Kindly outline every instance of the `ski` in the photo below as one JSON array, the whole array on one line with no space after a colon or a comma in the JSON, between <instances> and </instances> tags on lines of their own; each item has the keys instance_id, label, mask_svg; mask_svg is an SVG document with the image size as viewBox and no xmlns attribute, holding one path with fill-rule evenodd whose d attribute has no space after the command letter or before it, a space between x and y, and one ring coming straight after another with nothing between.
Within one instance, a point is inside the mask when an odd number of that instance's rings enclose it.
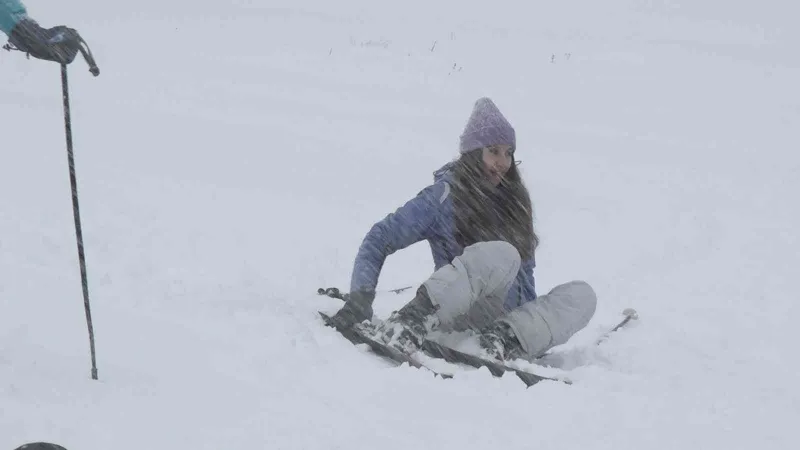
<instances>
[{"instance_id":1,"label":"ski","mask_svg":"<svg viewBox=\"0 0 800 450\"><path fill-rule=\"evenodd\" d=\"M366 344L373 353L386 359L398 366L406 363L413 367L420 369L424 369L439 377L446 379L453 378L452 374L443 373L433 370L417 360L412 356L400 351L397 349L375 339L358 327L346 328L339 327L335 325L327 314L319 312L325 324L335 329L347 339L355 345Z\"/></svg>"},{"instance_id":2,"label":"ski","mask_svg":"<svg viewBox=\"0 0 800 450\"><path fill-rule=\"evenodd\" d=\"M459 351L430 340L425 340L422 346L422 350L427 354L435 358L440 358L450 363L463 364L476 368L486 367L494 377L499 378L509 372L513 373L529 387L546 380L559 382L567 384L573 384L569 379L563 379L548 377L508 366L499 362L479 357L475 355Z\"/></svg>"},{"instance_id":3,"label":"ski","mask_svg":"<svg viewBox=\"0 0 800 450\"><path fill-rule=\"evenodd\" d=\"M318 312L322 319L325 325L335 329L341 334L348 340L355 345L362 344L367 344L352 328L344 328L337 325L333 322L330 316L322 312Z\"/></svg>"},{"instance_id":4,"label":"ski","mask_svg":"<svg viewBox=\"0 0 800 450\"><path fill-rule=\"evenodd\" d=\"M500 362L486 359L473 354L463 352L430 340L425 340L422 347L423 351L431 357L443 359L450 363L467 365L476 368L485 367L496 377L500 377L507 372L513 372L529 387L543 380L557 381L572 385L572 381L566 378L554 378L541 376L525 370L514 368ZM623 319L603 333L594 341L594 345L599 345L606 341L612 334L638 319L638 314L634 308L626 308L622 313ZM530 362L535 363L550 354L548 353Z\"/></svg>"},{"instance_id":5,"label":"ski","mask_svg":"<svg viewBox=\"0 0 800 450\"><path fill-rule=\"evenodd\" d=\"M529 371L512 367L503 363L460 351L431 340L425 339L420 349L421 353L433 358L443 360L448 363L465 365L475 368L486 367L494 377L500 378L507 373L514 373L528 388L542 381L553 381L571 385L572 381L567 378L558 378L539 375ZM326 326L330 326L355 345L366 344L374 354L382 357L398 366L405 364L415 368L427 370L436 376L445 379L454 378L453 374L439 372L430 368L411 355L405 353L376 339L361 327L343 328L336 325L326 313L318 312ZM599 345L606 341L611 335L639 318L638 313L632 308L626 308L622 313L623 319L598 337L593 344ZM537 359L545 358L549 353Z\"/></svg>"},{"instance_id":6,"label":"ski","mask_svg":"<svg viewBox=\"0 0 800 450\"><path fill-rule=\"evenodd\" d=\"M569 380L559 379L542 376L522 370L509 367L497 362L487 360L452 349L432 341L426 340L420 350L424 354L432 358L441 359L449 363L465 364L475 368L487 367L492 375L499 378L507 372L513 372L529 387L543 380L556 381L571 384ZM434 370L422 363L414 357L375 339L359 327L348 328L344 329L335 325L327 314L319 312L320 316L325 324L335 329L354 345L366 344L373 353L386 359L398 366L406 363L413 367L426 370L441 378L446 379L454 378L454 374L441 372Z\"/></svg>"},{"instance_id":7,"label":"ski","mask_svg":"<svg viewBox=\"0 0 800 450\"><path fill-rule=\"evenodd\" d=\"M432 373L436 376L446 379L453 378L452 374L441 373L432 369L419 361L411 355L399 350L376 339L368 334L362 329L358 327L354 327L353 332L368 345L374 353L392 359L401 365L408 362L409 365L418 369L424 369Z\"/></svg>"}]
</instances>

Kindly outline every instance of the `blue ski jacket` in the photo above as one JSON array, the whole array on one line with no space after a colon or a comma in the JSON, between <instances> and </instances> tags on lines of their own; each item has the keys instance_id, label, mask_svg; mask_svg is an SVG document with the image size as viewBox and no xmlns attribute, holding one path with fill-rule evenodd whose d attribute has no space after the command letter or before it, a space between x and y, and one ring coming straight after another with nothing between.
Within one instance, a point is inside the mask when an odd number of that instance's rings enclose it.
<instances>
[{"instance_id":1,"label":"blue ski jacket","mask_svg":"<svg viewBox=\"0 0 800 450\"><path fill-rule=\"evenodd\" d=\"M18 0L0 0L0 31L4 32L6 35L10 35L13 29L19 21L27 16L27 12L25 6Z\"/></svg>"},{"instance_id":2,"label":"blue ski jacket","mask_svg":"<svg viewBox=\"0 0 800 450\"><path fill-rule=\"evenodd\" d=\"M435 269L448 264L456 257L463 253L464 248L457 243L454 232L453 202L450 194L450 182L452 178L452 163L443 167L434 173L434 183L421 191L412 199L380 221L374 224L364 239L357 254L351 281L351 292L359 290L374 290L377 285L380 272L388 255L423 240L427 240L431 248ZM505 302L505 309L510 310L524 303L536 299L534 274L535 260L533 257L522 262L519 272L509 292Z\"/></svg>"}]
</instances>

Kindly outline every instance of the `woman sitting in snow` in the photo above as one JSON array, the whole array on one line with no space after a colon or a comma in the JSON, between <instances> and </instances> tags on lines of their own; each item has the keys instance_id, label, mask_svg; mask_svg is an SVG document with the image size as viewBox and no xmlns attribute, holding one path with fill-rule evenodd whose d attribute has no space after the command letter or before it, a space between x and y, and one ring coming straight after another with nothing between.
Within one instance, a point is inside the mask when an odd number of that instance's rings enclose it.
<instances>
[{"instance_id":1,"label":"woman sitting in snow","mask_svg":"<svg viewBox=\"0 0 800 450\"><path fill-rule=\"evenodd\" d=\"M380 339L406 352L414 352L431 328L460 331L470 329L478 332L481 346L487 353L482 356L500 360L537 358L554 346L564 343L573 335L588 324L596 309L596 294L586 282L575 281L558 286L547 294L537 297L533 273L538 238L533 227L531 199L515 163L515 130L489 98L482 98L477 101L460 140L460 158L437 171L432 184L403 206L373 226L363 241L356 258L348 301L333 318L338 326L349 327L372 318L372 305L380 272L387 256L422 240L427 240L431 247L436 270L419 288L414 299L376 328Z\"/></svg>"}]
</instances>

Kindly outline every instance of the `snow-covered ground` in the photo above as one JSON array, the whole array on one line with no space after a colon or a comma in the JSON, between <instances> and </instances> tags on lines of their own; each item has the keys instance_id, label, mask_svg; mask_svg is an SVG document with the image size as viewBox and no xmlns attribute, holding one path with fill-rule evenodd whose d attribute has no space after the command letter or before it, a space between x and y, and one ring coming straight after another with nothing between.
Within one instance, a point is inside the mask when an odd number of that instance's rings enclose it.
<instances>
[{"instance_id":1,"label":"snow-covered ground","mask_svg":"<svg viewBox=\"0 0 800 450\"><path fill-rule=\"evenodd\" d=\"M58 66L0 51L0 449L40 440L57 442L71 450L227 448L300 449L577 449L797 448L800 393L796 343L800 341L797 277L800 260L798 197L800 190L800 61L796 21L800 8L794 1L609 1L531 2L311 0L152 0L129 2L27 0L30 13L45 26L65 23L78 29L91 45L102 73L92 78L81 59L70 67L74 137L100 379L92 381L68 182ZM533 197L541 240L536 277L540 292L573 278L589 281L599 294L598 312L588 327L563 348L564 369L548 369L573 379L573 386L546 382L527 389L514 377L494 378L486 371L466 371L446 382L414 368L393 368L320 325L316 310L335 312L340 303L315 294L319 286L347 287L357 246L370 226L430 183L433 171L456 156L458 137L476 98L491 95L516 128L523 173ZM426 243L392 255L386 264L379 289L418 284L433 268ZM582 345L616 320L628 305L637 308L642 320L593 350ZM384 316L414 294L380 294L375 311Z\"/></svg>"}]
</instances>

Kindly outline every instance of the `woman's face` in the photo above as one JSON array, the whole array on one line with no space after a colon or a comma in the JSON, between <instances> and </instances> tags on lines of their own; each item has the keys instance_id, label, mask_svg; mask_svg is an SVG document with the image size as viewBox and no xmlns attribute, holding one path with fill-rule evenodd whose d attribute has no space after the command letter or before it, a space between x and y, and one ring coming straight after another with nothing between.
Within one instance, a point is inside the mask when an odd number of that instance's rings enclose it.
<instances>
[{"instance_id":1,"label":"woman's face","mask_svg":"<svg viewBox=\"0 0 800 450\"><path fill-rule=\"evenodd\" d=\"M509 145L497 145L488 147L482 148L482 157L484 172L490 184L494 186L498 186L507 173L513 163L513 148Z\"/></svg>"}]
</instances>

